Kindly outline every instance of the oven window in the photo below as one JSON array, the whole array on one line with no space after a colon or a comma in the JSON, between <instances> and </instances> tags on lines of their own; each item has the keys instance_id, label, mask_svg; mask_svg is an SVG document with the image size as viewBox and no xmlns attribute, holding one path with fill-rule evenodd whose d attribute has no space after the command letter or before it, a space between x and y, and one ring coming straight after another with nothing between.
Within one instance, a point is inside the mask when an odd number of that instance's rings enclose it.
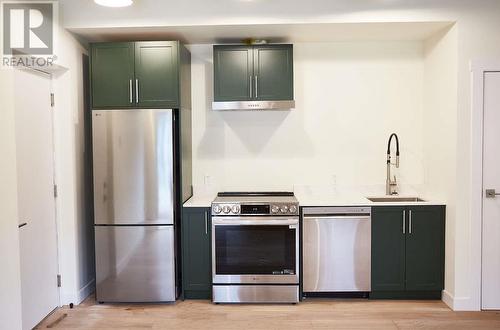
<instances>
[{"instance_id":1,"label":"oven window","mask_svg":"<svg viewBox=\"0 0 500 330\"><path fill-rule=\"evenodd\" d=\"M250 274L289 275L296 274L295 258L296 258L295 228L289 228L289 226L278 226L238 225L236 226L215 226L215 234L216 274L221 275L252 275Z\"/></svg>"}]
</instances>

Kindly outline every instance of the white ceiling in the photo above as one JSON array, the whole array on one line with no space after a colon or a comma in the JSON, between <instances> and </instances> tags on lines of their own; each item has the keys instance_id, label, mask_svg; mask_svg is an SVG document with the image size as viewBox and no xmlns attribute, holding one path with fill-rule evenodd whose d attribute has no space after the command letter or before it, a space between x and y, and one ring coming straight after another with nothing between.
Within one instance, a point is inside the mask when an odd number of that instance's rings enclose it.
<instances>
[{"instance_id":1,"label":"white ceiling","mask_svg":"<svg viewBox=\"0 0 500 330\"><path fill-rule=\"evenodd\" d=\"M449 12L456 8L462 10L466 8L473 10L483 3L491 3L499 0L134 0L133 6L121 8L107 8L95 4L93 0L60 0L65 27L97 27L148 26L195 25L269 24L292 23L375 21L412 21L443 20L442 10ZM423 15L427 19L420 19Z\"/></svg>"},{"instance_id":2,"label":"white ceiling","mask_svg":"<svg viewBox=\"0 0 500 330\"><path fill-rule=\"evenodd\" d=\"M305 41L325 41L363 38L369 40L375 39L408 40L422 39L443 27L445 22L455 21L459 12L472 11L482 4L491 3L498 0L298 0L134 0L133 6L122 8L107 8L95 4L93 0L60 0L63 26L89 40L146 39L166 38L170 36L180 38L190 43L199 43L239 39L248 37L267 38L273 41L287 40L296 42ZM382 24L376 25L350 25L345 23L385 23L387 22L435 22L431 24L400 24L389 26Z\"/></svg>"},{"instance_id":3,"label":"white ceiling","mask_svg":"<svg viewBox=\"0 0 500 330\"><path fill-rule=\"evenodd\" d=\"M216 43L237 43L246 38L265 39L269 42L317 42L348 41L397 40L424 40L441 30L446 28L452 23L446 22L417 22L415 23L337 23L307 24L286 24L230 25L192 26L156 27L102 28L77 28L71 29L72 32L89 41L155 40L162 39L180 40L189 44Z\"/></svg>"}]
</instances>

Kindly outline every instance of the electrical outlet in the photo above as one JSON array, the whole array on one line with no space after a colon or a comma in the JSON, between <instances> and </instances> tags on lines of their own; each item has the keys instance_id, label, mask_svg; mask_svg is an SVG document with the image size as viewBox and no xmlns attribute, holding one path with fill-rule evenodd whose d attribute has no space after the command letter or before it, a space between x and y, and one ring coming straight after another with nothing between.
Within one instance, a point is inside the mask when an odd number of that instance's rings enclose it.
<instances>
[{"instance_id":1,"label":"electrical outlet","mask_svg":"<svg viewBox=\"0 0 500 330\"><path fill-rule=\"evenodd\" d=\"M337 184L337 176L336 174L332 174L331 177L331 181L332 185L336 186Z\"/></svg>"},{"instance_id":2,"label":"electrical outlet","mask_svg":"<svg viewBox=\"0 0 500 330\"><path fill-rule=\"evenodd\" d=\"M212 184L212 180L211 176L207 175L204 175L204 185L210 185Z\"/></svg>"}]
</instances>

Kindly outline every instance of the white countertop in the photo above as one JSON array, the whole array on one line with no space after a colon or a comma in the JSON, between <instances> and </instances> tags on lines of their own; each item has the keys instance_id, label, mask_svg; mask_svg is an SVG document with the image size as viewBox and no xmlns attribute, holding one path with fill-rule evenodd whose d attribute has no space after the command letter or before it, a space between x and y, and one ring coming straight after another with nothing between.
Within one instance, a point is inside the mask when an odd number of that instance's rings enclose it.
<instances>
[{"instance_id":1,"label":"white countertop","mask_svg":"<svg viewBox=\"0 0 500 330\"><path fill-rule=\"evenodd\" d=\"M211 202L215 199L216 195L217 194L193 194L193 196L182 205L185 207L211 207Z\"/></svg>"},{"instance_id":2,"label":"white countertop","mask_svg":"<svg viewBox=\"0 0 500 330\"><path fill-rule=\"evenodd\" d=\"M431 205L445 205L444 201L429 199L424 195L419 194L410 189L408 189L397 196L392 198L403 197L413 197L417 196L425 201L418 202L400 202L396 201L382 202L372 202L365 197L387 197L377 189L368 189L364 188L354 189L313 189L301 187L296 187L294 190L295 195L298 200L301 207L310 206L399 206L409 206L418 205L422 206ZM212 201L216 198L216 193L195 193L189 200L184 203L184 207L210 207Z\"/></svg>"},{"instance_id":3,"label":"white countertop","mask_svg":"<svg viewBox=\"0 0 500 330\"><path fill-rule=\"evenodd\" d=\"M430 205L446 205L442 201L431 200L418 196L425 201L413 202L390 201L384 202L372 202L362 195L356 196L342 196L334 195L330 196L326 195L319 196L311 195L302 195L296 196L301 207L314 206L399 206L410 206L417 205L421 206ZM401 195L396 197L414 197L414 195ZM370 196L368 197L386 197L384 196Z\"/></svg>"}]
</instances>

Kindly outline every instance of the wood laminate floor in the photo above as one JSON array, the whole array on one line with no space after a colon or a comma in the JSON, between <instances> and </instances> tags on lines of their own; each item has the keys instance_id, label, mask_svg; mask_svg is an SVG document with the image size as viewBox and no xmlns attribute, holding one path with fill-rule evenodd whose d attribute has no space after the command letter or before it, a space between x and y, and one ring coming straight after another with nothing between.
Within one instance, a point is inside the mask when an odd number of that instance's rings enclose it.
<instances>
[{"instance_id":1,"label":"wood laminate floor","mask_svg":"<svg viewBox=\"0 0 500 330\"><path fill-rule=\"evenodd\" d=\"M92 296L83 303L71 309L66 306L58 309L39 325L39 329L51 328L60 329L219 329L235 329L239 330L250 329L429 329L500 329L500 312L452 312L442 301L389 301L309 299L297 305L214 305L208 301L196 300L179 301L174 304L97 304Z\"/></svg>"}]
</instances>

